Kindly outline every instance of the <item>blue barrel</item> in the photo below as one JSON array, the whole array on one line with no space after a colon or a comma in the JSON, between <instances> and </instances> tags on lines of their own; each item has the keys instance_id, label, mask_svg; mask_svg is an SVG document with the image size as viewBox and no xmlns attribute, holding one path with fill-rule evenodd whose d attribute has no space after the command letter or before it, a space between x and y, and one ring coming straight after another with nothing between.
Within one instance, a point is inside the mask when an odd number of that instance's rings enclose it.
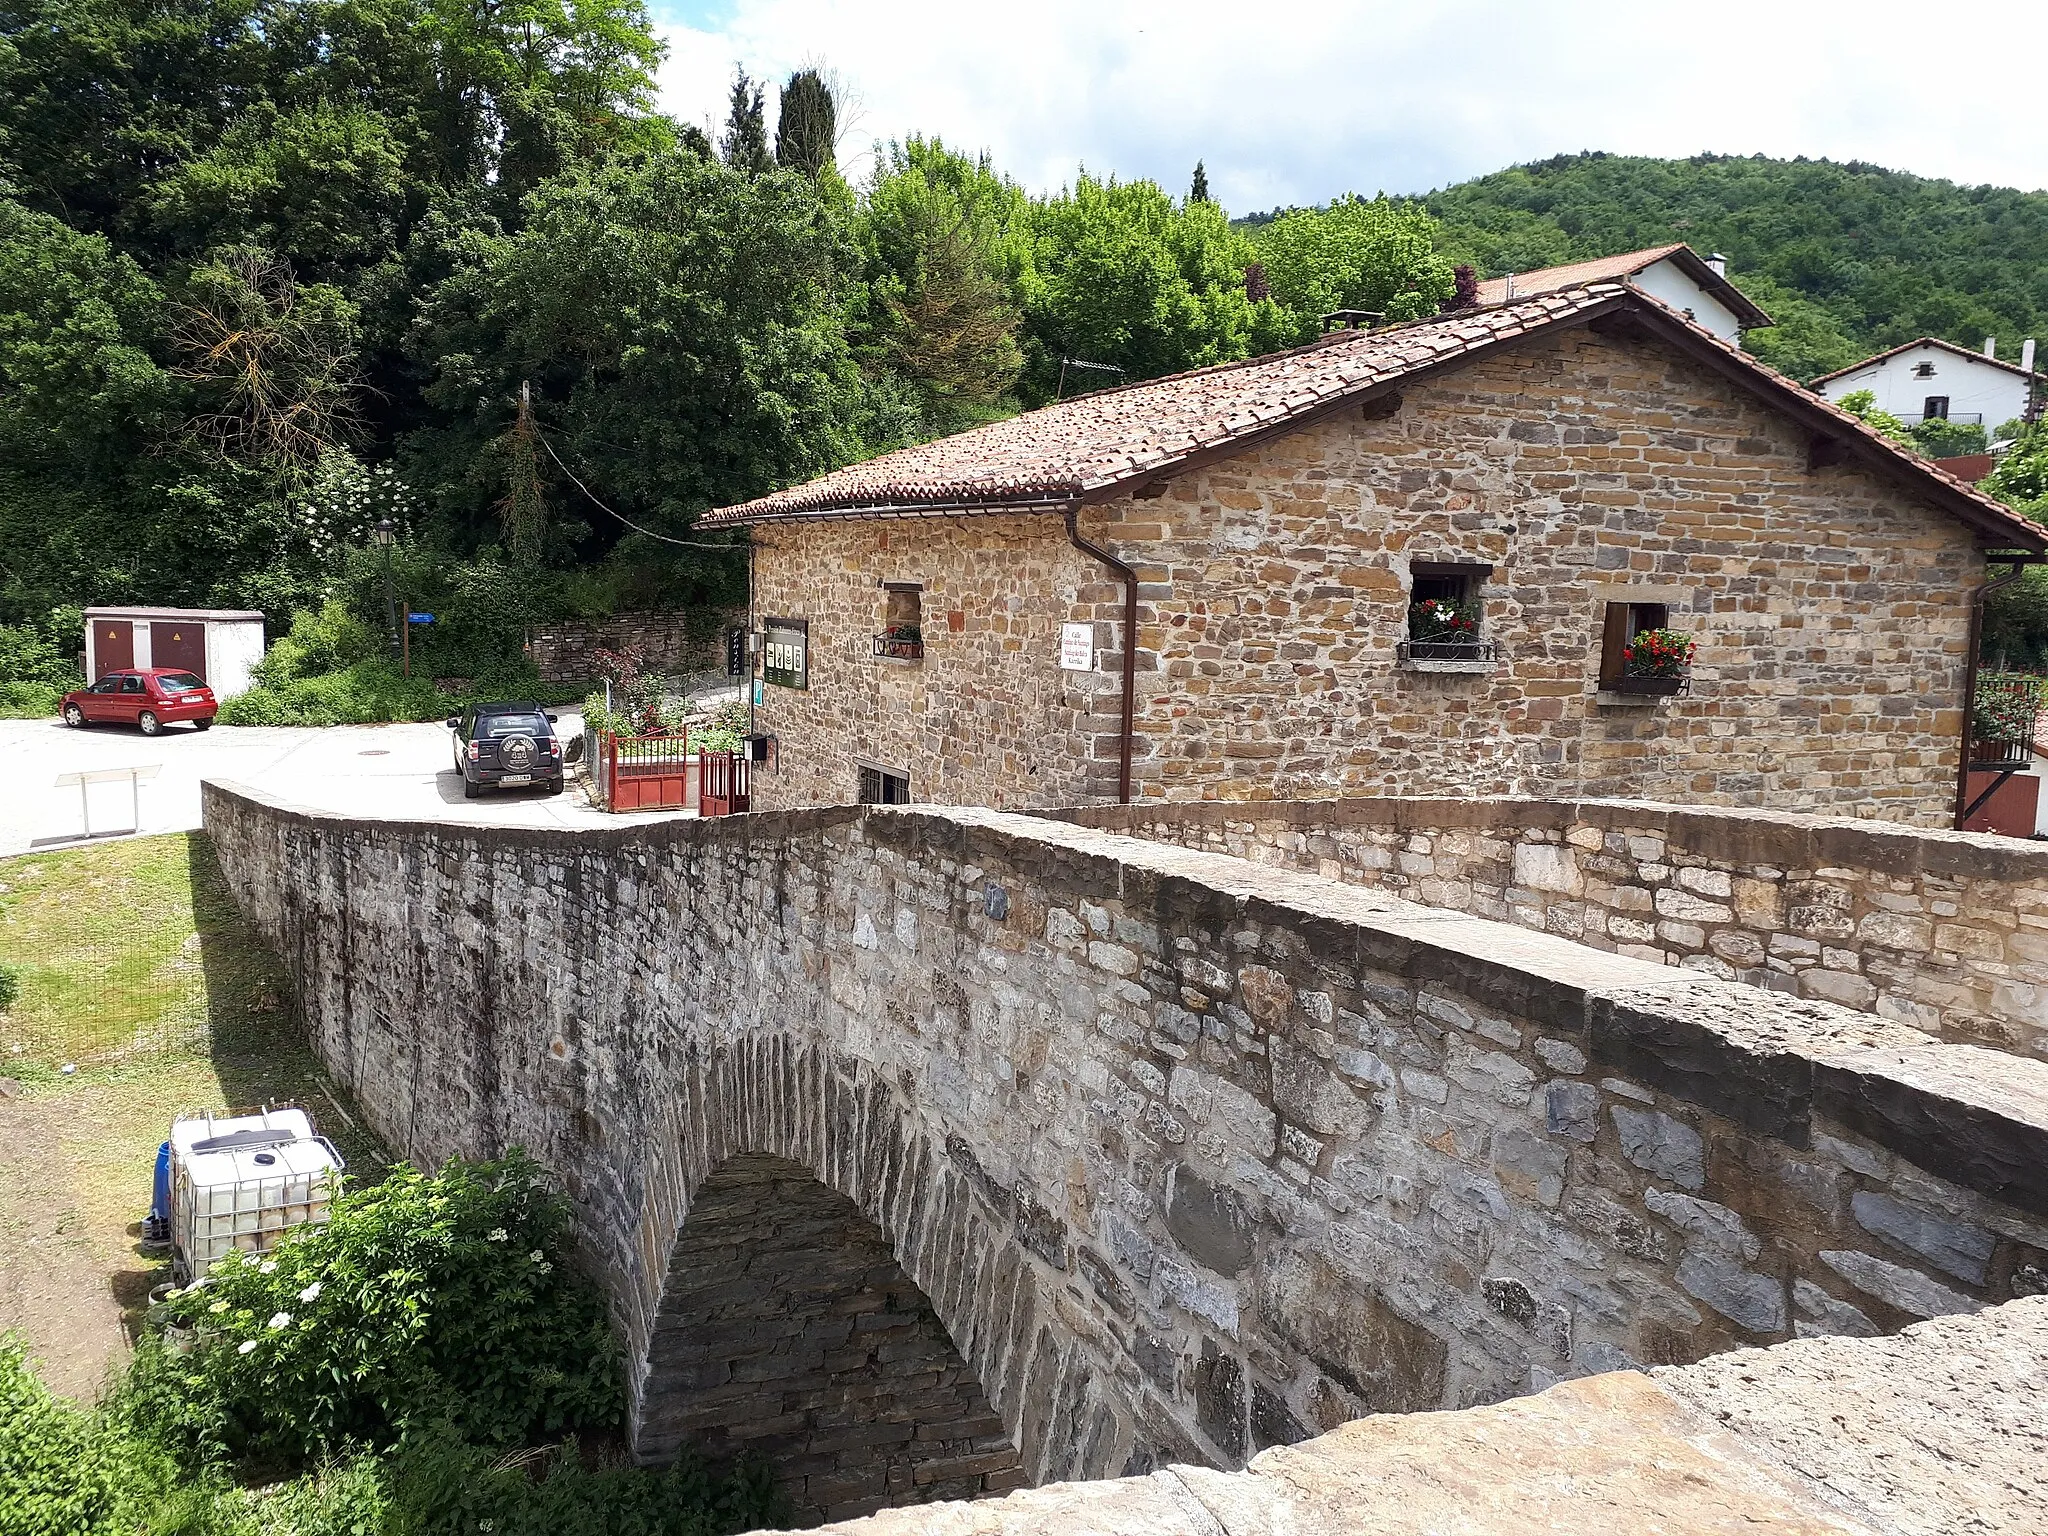
<instances>
[{"instance_id":1,"label":"blue barrel","mask_svg":"<svg viewBox=\"0 0 2048 1536\"><path fill-rule=\"evenodd\" d=\"M146 1240L162 1242L170 1238L170 1174L171 1144L167 1141L160 1145L155 1164L152 1200L143 1235Z\"/></svg>"}]
</instances>

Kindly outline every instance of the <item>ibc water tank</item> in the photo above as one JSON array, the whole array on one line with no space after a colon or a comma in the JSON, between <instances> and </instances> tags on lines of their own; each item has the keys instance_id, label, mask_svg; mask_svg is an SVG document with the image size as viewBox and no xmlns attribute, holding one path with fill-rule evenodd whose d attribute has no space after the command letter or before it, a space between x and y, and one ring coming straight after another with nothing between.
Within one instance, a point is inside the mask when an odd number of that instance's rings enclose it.
<instances>
[{"instance_id":1,"label":"ibc water tank","mask_svg":"<svg viewBox=\"0 0 2048 1536\"><path fill-rule=\"evenodd\" d=\"M318 1135L307 1111L294 1107L231 1116L181 1116L173 1125L171 1137L171 1233L174 1279L182 1286L198 1281L230 1249L263 1254L291 1226L326 1221L343 1160L327 1139Z\"/></svg>"}]
</instances>

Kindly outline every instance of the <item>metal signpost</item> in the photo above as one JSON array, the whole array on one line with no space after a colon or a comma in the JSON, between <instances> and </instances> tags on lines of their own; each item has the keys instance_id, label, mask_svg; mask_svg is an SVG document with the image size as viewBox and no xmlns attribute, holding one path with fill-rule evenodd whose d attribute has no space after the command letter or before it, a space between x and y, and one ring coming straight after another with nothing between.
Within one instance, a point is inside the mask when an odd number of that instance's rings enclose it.
<instances>
[{"instance_id":1,"label":"metal signpost","mask_svg":"<svg viewBox=\"0 0 2048 1536\"><path fill-rule=\"evenodd\" d=\"M436 616L430 612L414 612L408 611L405 615L403 650L403 674L409 678L409 638L411 628L415 625L433 624Z\"/></svg>"}]
</instances>

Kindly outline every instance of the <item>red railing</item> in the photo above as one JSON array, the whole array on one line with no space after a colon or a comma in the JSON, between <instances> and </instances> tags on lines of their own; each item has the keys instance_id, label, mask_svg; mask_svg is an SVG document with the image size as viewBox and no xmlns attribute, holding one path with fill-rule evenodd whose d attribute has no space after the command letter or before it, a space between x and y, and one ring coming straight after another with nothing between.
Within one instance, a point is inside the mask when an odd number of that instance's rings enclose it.
<instances>
[{"instance_id":1,"label":"red railing","mask_svg":"<svg viewBox=\"0 0 2048 1536\"><path fill-rule=\"evenodd\" d=\"M604 738L607 805L614 812L648 809L679 809L689 807L696 764L689 749L687 730L680 734L648 737L621 737L607 733Z\"/></svg>"},{"instance_id":2,"label":"red railing","mask_svg":"<svg viewBox=\"0 0 2048 1536\"><path fill-rule=\"evenodd\" d=\"M707 817L744 812L749 808L749 763L745 757L731 752L707 752L702 755L702 791L700 801L700 814Z\"/></svg>"}]
</instances>

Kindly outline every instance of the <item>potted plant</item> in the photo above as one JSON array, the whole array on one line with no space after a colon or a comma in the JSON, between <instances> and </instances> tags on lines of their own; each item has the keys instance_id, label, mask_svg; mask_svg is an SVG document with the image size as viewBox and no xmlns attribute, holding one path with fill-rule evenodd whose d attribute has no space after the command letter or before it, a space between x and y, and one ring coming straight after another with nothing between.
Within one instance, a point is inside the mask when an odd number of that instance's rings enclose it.
<instances>
[{"instance_id":1,"label":"potted plant","mask_svg":"<svg viewBox=\"0 0 2048 1536\"><path fill-rule=\"evenodd\" d=\"M1475 604L1451 598L1427 598L1411 604L1409 611L1409 638L1408 655L1411 660L1464 660L1476 658L1480 654L1479 619Z\"/></svg>"},{"instance_id":2,"label":"potted plant","mask_svg":"<svg viewBox=\"0 0 2048 1536\"><path fill-rule=\"evenodd\" d=\"M1995 763L2027 759L2030 754L2040 702L2040 684L2033 678L1989 677L1980 679L1971 714L1971 760L1976 763Z\"/></svg>"},{"instance_id":3,"label":"potted plant","mask_svg":"<svg viewBox=\"0 0 2048 1536\"><path fill-rule=\"evenodd\" d=\"M1639 630L1622 650L1622 675L1607 684L1616 692L1647 695L1675 695L1685 688L1696 646L1694 638L1687 632L1669 629Z\"/></svg>"}]
</instances>

